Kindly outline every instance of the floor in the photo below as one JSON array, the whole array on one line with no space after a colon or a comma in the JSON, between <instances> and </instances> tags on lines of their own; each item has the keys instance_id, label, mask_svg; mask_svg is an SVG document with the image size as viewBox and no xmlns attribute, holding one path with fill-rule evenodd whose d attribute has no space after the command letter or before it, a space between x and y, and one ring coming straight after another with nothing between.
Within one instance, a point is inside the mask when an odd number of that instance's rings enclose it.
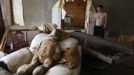
<instances>
[{"instance_id":1,"label":"floor","mask_svg":"<svg viewBox=\"0 0 134 75\"><path fill-rule=\"evenodd\" d=\"M133 59L126 61L128 62L124 62L117 64L106 64L105 62L101 61L99 59L95 59L95 60L99 60L99 62L100 62L99 65L98 64L98 63L93 63L95 64L90 63L93 65L85 64L85 62L82 63L82 67L80 75L134 75L134 57L131 58ZM95 65L98 66L99 66L101 67L95 67ZM101 62L103 65L100 65Z\"/></svg>"},{"instance_id":2,"label":"floor","mask_svg":"<svg viewBox=\"0 0 134 75\"><path fill-rule=\"evenodd\" d=\"M83 63L82 61L82 66L80 75L134 75L134 54L130 59L121 63L115 64L108 64L103 61L100 60L91 56L82 57ZM134 51L134 43L130 44L127 45L125 42L124 46L125 45L133 49ZM87 59L87 57L91 57L93 59Z\"/></svg>"}]
</instances>

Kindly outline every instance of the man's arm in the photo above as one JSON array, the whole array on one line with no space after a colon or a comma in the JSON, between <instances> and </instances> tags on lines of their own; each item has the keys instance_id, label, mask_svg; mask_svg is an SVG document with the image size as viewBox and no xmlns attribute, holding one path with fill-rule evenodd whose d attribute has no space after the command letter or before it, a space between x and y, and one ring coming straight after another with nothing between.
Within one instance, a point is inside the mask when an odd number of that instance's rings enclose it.
<instances>
[{"instance_id":1,"label":"man's arm","mask_svg":"<svg viewBox=\"0 0 134 75\"><path fill-rule=\"evenodd\" d=\"M96 13L94 16L94 26L96 23Z\"/></svg>"},{"instance_id":2,"label":"man's arm","mask_svg":"<svg viewBox=\"0 0 134 75\"><path fill-rule=\"evenodd\" d=\"M105 13L105 21L103 29L105 29L107 24L107 16L108 18L107 13Z\"/></svg>"}]
</instances>

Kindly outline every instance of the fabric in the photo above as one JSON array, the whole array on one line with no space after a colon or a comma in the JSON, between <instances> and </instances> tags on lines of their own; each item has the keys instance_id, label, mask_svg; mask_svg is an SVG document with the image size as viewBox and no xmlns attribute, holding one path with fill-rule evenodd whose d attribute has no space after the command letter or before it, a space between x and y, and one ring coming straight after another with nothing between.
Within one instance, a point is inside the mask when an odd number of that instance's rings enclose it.
<instances>
[{"instance_id":1,"label":"fabric","mask_svg":"<svg viewBox=\"0 0 134 75\"><path fill-rule=\"evenodd\" d=\"M13 0L13 15L15 24L17 24L21 26L24 26L23 11L23 7L22 0Z\"/></svg>"},{"instance_id":2,"label":"fabric","mask_svg":"<svg viewBox=\"0 0 134 75\"><path fill-rule=\"evenodd\" d=\"M62 64L58 64L60 65L57 65L48 70L49 71L45 74L43 75L79 75L80 74L81 66L81 65L77 68L73 69L69 69L66 65ZM80 56L82 54L81 51L81 47L79 45Z\"/></svg>"},{"instance_id":3,"label":"fabric","mask_svg":"<svg viewBox=\"0 0 134 75\"><path fill-rule=\"evenodd\" d=\"M32 57L33 57L33 55L29 50L29 48L23 48L19 50L8 55L1 58L0 61L2 61L6 64L7 64L8 69L12 72L17 72L15 71L19 68L18 67L24 64L26 64L30 62Z\"/></svg>"},{"instance_id":4,"label":"fabric","mask_svg":"<svg viewBox=\"0 0 134 75\"><path fill-rule=\"evenodd\" d=\"M7 54L1 51L0 52L0 58L4 57L4 56Z\"/></svg>"},{"instance_id":5,"label":"fabric","mask_svg":"<svg viewBox=\"0 0 134 75\"><path fill-rule=\"evenodd\" d=\"M92 0L87 0L86 12L85 19L85 32L88 34L93 35L93 31L94 23L94 16L96 12L94 6L92 2Z\"/></svg>"},{"instance_id":6,"label":"fabric","mask_svg":"<svg viewBox=\"0 0 134 75\"><path fill-rule=\"evenodd\" d=\"M0 67L0 75L14 75L10 73L6 70ZM0 51L0 58L4 57L6 54L5 53Z\"/></svg>"},{"instance_id":7,"label":"fabric","mask_svg":"<svg viewBox=\"0 0 134 75\"><path fill-rule=\"evenodd\" d=\"M61 14L65 14L64 10L63 12L63 7L65 3L64 0L58 0L54 6L53 5L52 12L52 23L57 24L58 25L57 29L61 29L62 25L61 27L61 20L65 15L64 16Z\"/></svg>"},{"instance_id":8,"label":"fabric","mask_svg":"<svg viewBox=\"0 0 134 75\"><path fill-rule=\"evenodd\" d=\"M66 65L57 65L53 67L44 75L71 75L70 72L70 71Z\"/></svg>"},{"instance_id":9,"label":"fabric","mask_svg":"<svg viewBox=\"0 0 134 75\"><path fill-rule=\"evenodd\" d=\"M94 36L104 37L104 31L103 26L95 26L94 29Z\"/></svg>"},{"instance_id":10,"label":"fabric","mask_svg":"<svg viewBox=\"0 0 134 75\"><path fill-rule=\"evenodd\" d=\"M12 17L13 19L12 14L11 5L10 0L0 0L0 3L3 17L4 21L4 25L7 26L8 25L12 25Z\"/></svg>"},{"instance_id":11,"label":"fabric","mask_svg":"<svg viewBox=\"0 0 134 75\"><path fill-rule=\"evenodd\" d=\"M33 53L38 49L41 42L42 41L48 39L48 35L50 34L42 33L40 33L36 35L33 39L30 46L30 51Z\"/></svg>"},{"instance_id":12,"label":"fabric","mask_svg":"<svg viewBox=\"0 0 134 75\"><path fill-rule=\"evenodd\" d=\"M78 40L77 40L73 38L68 38L60 42L60 45L62 49L70 47L74 47L78 45ZM80 46L77 47L79 47L80 57L82 56L82 50Z\"/></svg>"},{"instance_id":13,"label":"fabric","mask_svg":"<svg viewBox=\"0 0 134 75\"><path fill-rule=\"evenodd\" d=\"M68 38L60 42L60 45L62 49L64 49L70 47L74 47L78 45L78 40L77 40L73 38ZM82 55L82 50L80 46L77 47L79 47L80 57L82 56L81 53Z\"/></svg>"},{"instance_id":14,"label":"fabric","mask_svg":"<svg viewBox=\"0 0 134 75\"><path fill-rule=\"evenodd\" d=\"M76 39L72 38L68 38L60 42L60 45L62 49L70 47L75 47L78 43L78 41Z\"/></svg>"}]
</instances>

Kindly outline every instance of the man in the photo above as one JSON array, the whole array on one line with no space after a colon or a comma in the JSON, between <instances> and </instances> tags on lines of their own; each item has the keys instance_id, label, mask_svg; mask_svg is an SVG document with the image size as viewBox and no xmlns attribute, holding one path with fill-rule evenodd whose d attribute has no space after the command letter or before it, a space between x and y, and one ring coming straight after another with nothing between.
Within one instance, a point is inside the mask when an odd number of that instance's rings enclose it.
<instances>
[{"instance_id":1,"label":"man","mask_svg":"<svg viewBox=\"0 0 134 75\"><path fill-rule=\"evenodd\" d=\"M95 23L94 30L94 36L104 37L104 31L106 27L107 23L107 13L103 11L103 5L98 5L97 8L97 12L94 17L94 25Z\"/></svg>"}]
</instances>

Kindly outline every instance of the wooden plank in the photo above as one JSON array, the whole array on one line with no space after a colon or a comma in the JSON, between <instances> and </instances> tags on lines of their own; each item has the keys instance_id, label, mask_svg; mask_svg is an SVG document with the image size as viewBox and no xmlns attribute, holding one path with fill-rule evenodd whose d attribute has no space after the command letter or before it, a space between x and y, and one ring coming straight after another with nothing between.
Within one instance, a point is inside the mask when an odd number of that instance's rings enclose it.
<instances>
[{"instance_id":1,"label":"wooden plank","mask_svg":"<svg viewBox=\"0 0 134 75\"><path fill-rule=\"evenodd\" d=\"M37 26L25 25L26 26L13 25L11 27L10 25L10 30L14 31L18 30L27 31L34 31L38 29Z\"/></svg>"}]
</instances>

